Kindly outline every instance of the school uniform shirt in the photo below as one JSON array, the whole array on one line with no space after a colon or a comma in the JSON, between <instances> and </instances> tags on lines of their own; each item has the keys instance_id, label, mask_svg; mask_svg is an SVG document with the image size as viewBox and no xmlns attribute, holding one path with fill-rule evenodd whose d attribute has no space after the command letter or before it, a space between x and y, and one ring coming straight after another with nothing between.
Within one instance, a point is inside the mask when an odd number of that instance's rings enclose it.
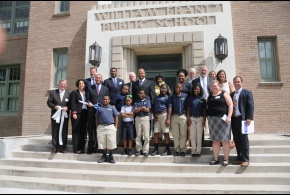
<instances>
[{"instance_id":1,"label":"school uniform shirt","mask_svg":"<svg viewBox=\"0 0 290 195\"><path fill-rule=\"evenodd\" d=\"M206 107L206 100L204 98L200 97L195 97L193 96L188 98L188 102L187 105L189 106L190 110L190 116L196 117L197 116L203 116L203 111Z\"/></svg>"},{"instance_id":2,"label":"school uniform shirt","mask_svg":"<svg viewBox=\"0 0 290 195\"><path fill-rule=\"evenodd\" d=\"M105 106L100 106L97 111L95 116L99 118L99 124L114 124L114 117L117 116L118 116L118 112L115 107L111 106L112 105L109 105Z\"/></svg>"},{"instance_id":3,"label":"school uniform shirt","mask_svg":"<svg viewBox=\"0 0 290 195\"><path fill-rule=\"evenodd\" d=\"M117 94L113 100L111 105L115 105L116 108L118 112L120 112L123 105L124 107L125 103L125 99L127 95L128 94L124 94L120 93L118 94Z\"/></svg>"},{"instance_id":4,"label":"school uniform shirt","mask_svg":"<svg viewBox=\"0 0 290 195\"><path fill-rule=\"evenodd\" d=\"M154 100L154 108L153 113L156 114L161 113L168 110L168 107L172 107L172 102L170 97L166 94L162 95L161 93L160 95L156 96Z\"/></svg>"},{"instance_id":5,"label":"school uniform shirt","mask_svg":"<svg viewBox=\"0 0 290 195\"><path fill-rule=\"evenodd\" d=\"M145 99L141 100L137 100L134 104L134 108L139 107L145 106L147 108L151 109L151 101L148 99ZM138 116L149 116L149 114L151 113L142 111L135 114Z\"/></svg>"},{"instance_id":6,"label":"school uniform shirt","mask_svg":"<svg viewBox=\"0 0 290 195\"><path fill-rule=\"evenodd\" d=\"M123 107L122 105L121 112L122 113L134 112L134 108L131 104L130 106L124 105ZM125 117L125 119L123 116L123 121L125 122L129 122L134 121L134 118L129 117Z\"/></svg>"},{"instance_id":7,"label":"school uniform shirt","mask_svg":"<svg viewBox=\"0 0 290 195\"><path fill-rule=\"evenodd\" d=\"M185 107L186 109L188 95L184 93L180 93L182 94L179 96L176 95L178 94L173 94L173 96L171 96L172 102L172 114L176 114L178 115L185 114L185 109L186 111Z\"/></svg>"}]
</instances>

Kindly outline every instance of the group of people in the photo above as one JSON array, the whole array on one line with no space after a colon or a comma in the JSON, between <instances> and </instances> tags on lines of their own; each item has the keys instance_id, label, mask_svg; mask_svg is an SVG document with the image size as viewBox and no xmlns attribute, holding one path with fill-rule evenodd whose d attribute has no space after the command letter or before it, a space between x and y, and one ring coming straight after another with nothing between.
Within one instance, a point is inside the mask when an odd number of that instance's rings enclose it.
<instances>
[{"instance_id":1,"label":"group of people","mask_svg":"<svg viewBox=\"0 0 290 195\"><path fill-rule=\"evenodd\" d=\"M93 67L89 70L92 78L76 80L77 89L71 93L66 90L66 80L59 80L59 88L50 92L47 103L51 110L52 143L53 147L51 153L54 154L58 152L66 153L67 138L69 115L72 125L73 152L77 154L85 153L85 137L87 132L89 138L87 154L91 154L101 150L103 154L99 162L115 163L113 156L113 150L123 142L124 148L122 155L132 156L132 144L135 139L135 156L143 155L148 157L149 153L150 129L150 121L153 117L154 131L154 149L151 156L159 155L163 156L171 155L169 131L171 126L174 144L174 156L186 156L187 142L190 138L192 157L200 157L204 129L207 125L212 143L214 160L209 163L213 165L219 164L220 142L225 156L221 165L227 166L229 161L231 128L237 152L237 160L232 164L239 164L243 166L249 166L249 145L248 134L241 134L241 121L245 119L248 125L253 121L254 103L252 92L242 88L243 81L240 76L235 76L232 83L226 80L226 71L220 70L213 79L207 75L208 68L203 64L199 69L200 77L195 78L196 70L191 67L187 80L188 72L184 69L177 71L178 80L172 93L162 74L155 77L155 82L147 79L145 70L141 68L137 72L138 80L134 72L129 73L130 82L125 84L123 79L117 78L117 68L110 68L111 77L103 81L101 74L97 74L97 70ZM166 149L159 154L159 134L164 134Z\"/></svg>"}]
</instances>

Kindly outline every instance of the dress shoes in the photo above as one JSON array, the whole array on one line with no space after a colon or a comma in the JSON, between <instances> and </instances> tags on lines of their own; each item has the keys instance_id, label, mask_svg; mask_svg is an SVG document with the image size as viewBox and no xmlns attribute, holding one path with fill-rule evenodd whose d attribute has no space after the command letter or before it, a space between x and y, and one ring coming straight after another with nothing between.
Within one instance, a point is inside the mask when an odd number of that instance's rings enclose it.
<instances>
[{"instance_id":1,"label":"dress shoes","mask_svg":"<svg viewBox=\"0 0 290 195\"><path fill-rule=\"evenodd\" d=\"M108 160L107 161L107 156L102 155L102 158L97 162L100 163L107 162Z\"/></svg>"},{"instance_id":2,"label":"dress shoes","mask_svg":"<svg viewBox=\"0 0 290 195\"><path fill-rule=\"evenodd\" d=\"M135 156L140 156L140 151L137 151L135 154Z\"/></svg>"},{"instance_id":3,"label":"dress shoes","mask_svg":"<svg viewBox=\"0 0 290 195\"><path fill-rule=\"evenodd\" d=\"M93 153L92 149L87 149L87 154L90 155Z\"/></svg>"},{"instance_id":4,"label":"dress shoes","mask_svg":"<svg viewBox=\"0 0 290 195\"><path fill-rule=\"evenodd\" d=\"M160 155L162 156L171 155L171 154L170 150L166 150Z\"/></svg>"},{"instance_id":5,"label":"dress shoes","mask_svg":"<svg viewBox=\"0 0 290 195\"><path fill-rule=\"evenodd\" d=\"M180 153L179 152L175 152L174 156L180 156Z\"/></svg>"},{"instance_id":6,"label":"dress shoes","mask_svg":"<svg viewBox=\"0 0 290 195\"><path fill-rule=\"evenodd\" d=\"M110 157L108 160L109 163L114 164L115 164L115 161L113 157Z\"/></svg>"},{"instance_id":7,"label":"dress shoes","mask_svg":"<svg viewBox=\"0 0 290 195\"><path fill-rule=\"evenodd\" d=\"M64 154L68 153L67 152L66 149L60 149L59 151Z\"/></svg>"},{"instance_id":8,"label":"dress shoes","mask_svg":"<svg viewBox=\"0 0 290 195\"><path fill-rule=\"evenodd\" d=\"M245 166L245 167L249 166L250 163L248 162L242 162L241 166Z\"/></svg>"},{"instance_id":9,"label":"dress shoes","mask_svg":"<svg viewBox=\"0 0 290 195\"><path fill-rule=\"evenodd\" d=\"M149 155L146 151L145 153L144 151L143 156L148 156Z\"/></svg>"},{"instance_id":10,"label":"dress shoes","mask_svg":"<svg viewBox=\"0 0 290 195\"><path fill-rule=\"evenodd\" d=\"M181 152L180 155L181 157L185 157L186 156L185 152Z\"/></svg>"},{"instance_id":11,"label":"dress shoes","mask_svg":"<svg viewBox=\"0 0 290 195\"><path fill-rule=\"evenodd\" d=\"M159 154L158 150L154 150L151 154L151 156L159 155Z\"/></svg>"},{"instance_id":12,"label":"dress shoes","mask_svg":"<svg viewBox=\"0 0 290 195\"><path fill-rule=\"evenodd\" d=\"M237 161L233 162L233 165L241 165L243 162L240 160L235 160Z\"/></svg>"},{"instance_id":13,"label":"dress shoes","mask_svg":"<svg viewBox=\"0 0 290 195\"><path fill-rule=\"evenodd\" d=\"M51 154L55 154L59 151L55 148L52 148L51 153Z\"/></svg>"}]
</instances>

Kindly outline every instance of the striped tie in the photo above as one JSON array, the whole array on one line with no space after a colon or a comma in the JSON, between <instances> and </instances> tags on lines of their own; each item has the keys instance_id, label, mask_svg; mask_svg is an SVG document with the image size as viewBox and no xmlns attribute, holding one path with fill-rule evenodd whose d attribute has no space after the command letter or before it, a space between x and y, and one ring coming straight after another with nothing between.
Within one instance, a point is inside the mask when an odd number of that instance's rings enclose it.
<instances>
[{"instance_id":1,"label":"striped tie","mask_svg":"<svg viewBox=\"0 0 290 195\"><path fill-rule=\"evenodd\" d=\"M240 92L235 92L233 99L233 114L236 115L237 105L237 94Z\"/></svg>"},{"instance_id":2,"label":"striped tie","mask_svg":"<svg viewBox=\"0 0 290 195\"><path fill-rule=\"evenodd\" d=\"M98 84L96 88L98 89L96 89L97 91L98 96L99 94L99 86Z\"/></svg>"}]
</instances>

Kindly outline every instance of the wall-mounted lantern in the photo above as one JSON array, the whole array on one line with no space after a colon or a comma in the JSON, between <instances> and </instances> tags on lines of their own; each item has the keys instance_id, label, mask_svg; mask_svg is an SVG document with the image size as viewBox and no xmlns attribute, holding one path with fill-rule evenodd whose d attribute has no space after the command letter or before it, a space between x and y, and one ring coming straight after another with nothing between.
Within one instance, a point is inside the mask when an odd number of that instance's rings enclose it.
<instances>
[{"instance_id":1,"label":"wall-mounted lantern","mask_svg":"<svg viewBox=\"0 0 290 195\"><path fill-rule=\"evenodd\" d=\"M89 48L89 63L90 63L94 66L100 67L99 66L101 62L102 50L102 49L96 42L92 44Z\"/></svg>"},{"instance_id":2,"label":"wall-mounted lantern","mask_svg":"<svg viewBox=\"0 0 290 195\"><path fill-rule=\"evenodd\" d=\"M228 50L227 39L222 36L219 33L219 36L215 39L214 44L215 57L222 63L222 60L226 58L228 55Z\"/></svg>"}]
</instances>

